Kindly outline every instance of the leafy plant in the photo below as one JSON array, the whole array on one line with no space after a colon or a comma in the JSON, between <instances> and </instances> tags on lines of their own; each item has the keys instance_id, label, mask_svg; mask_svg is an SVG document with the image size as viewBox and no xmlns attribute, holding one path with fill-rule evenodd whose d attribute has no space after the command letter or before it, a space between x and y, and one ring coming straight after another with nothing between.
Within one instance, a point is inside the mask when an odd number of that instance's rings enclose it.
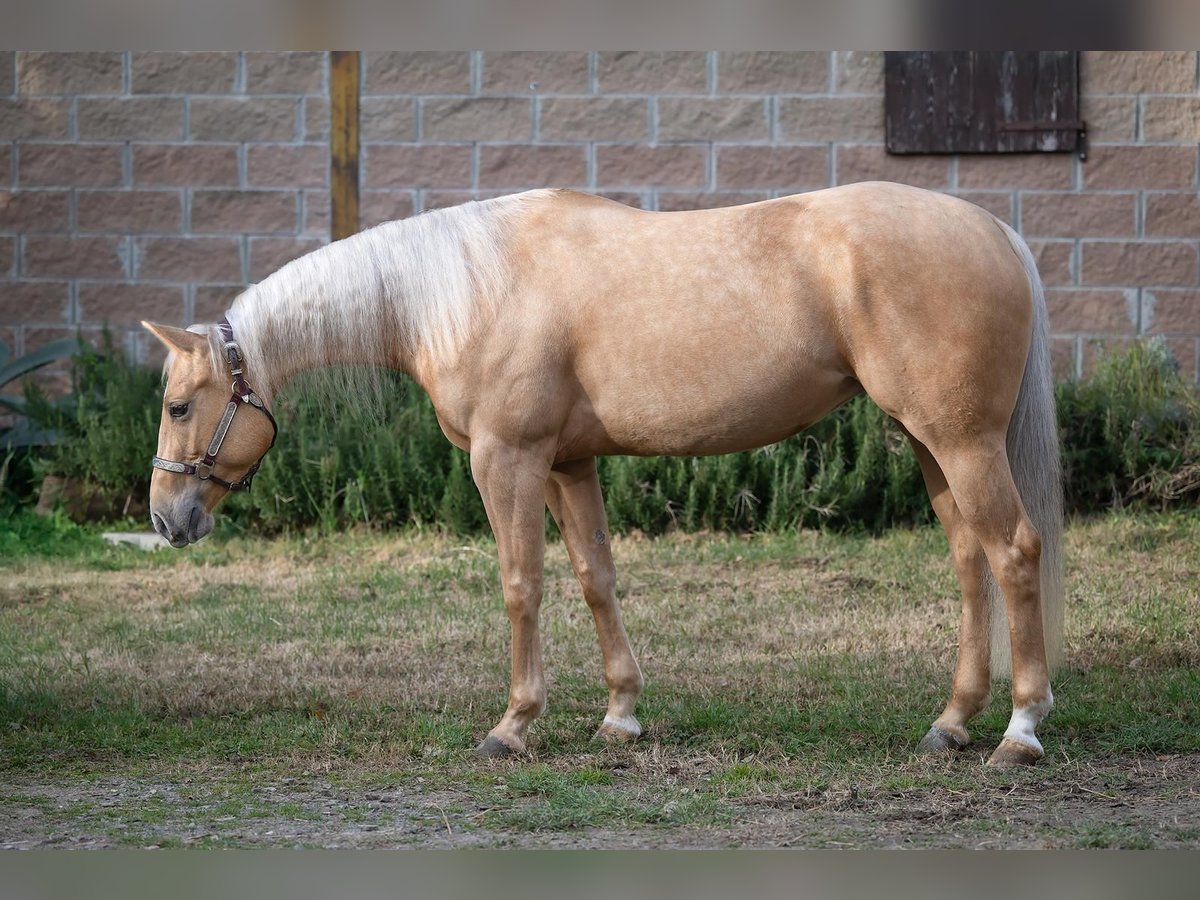
<instances>
[{"instance_id":1,"label":"leafy plant","mask_svg":"<svg viewBox=\"0 0 1200 900\"><path fill-rule=\"evenodd\" d=\"M41 475L58 475L87 484L90 491L103 493L107 505L120 504L132 498L145 497L149 483L149 460L155 448L161 392L159 375L153 370L130 363L105 333L100 350L81 341L76 344L71 377L71 391L65 397L53 398L38 386L27 382L23 410L31 422L57 436L55 442L40 453L34 469Z\"/></svg>"},{"instance_id":2,"label":"leafy plant","mask_svg":"<svg viewBox=\"0 0 1200 900\"><path fill-rule=\"evenodd\" d=\"M1102 355L1094 373L1088 378L1059 386L1058 401L1064 465L1065 495L1070 506L1080 512L1148 500L1164 507L1200 490L1200 398L1194 386L1180 373L1178 365L1161 340L1134 344L1127 352Z\"/></svg>"}]
</instances>

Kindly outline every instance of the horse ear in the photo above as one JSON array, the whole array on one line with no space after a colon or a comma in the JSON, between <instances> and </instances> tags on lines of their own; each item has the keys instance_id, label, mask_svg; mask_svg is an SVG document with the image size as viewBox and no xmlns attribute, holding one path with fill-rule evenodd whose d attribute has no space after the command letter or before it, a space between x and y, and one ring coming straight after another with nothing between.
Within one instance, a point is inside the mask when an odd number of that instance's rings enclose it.
<instances>
[{"instance_id":1,"label":"horse ear","mask_svg":"<svg viewBox=\"0 0 1200 900\"><path fill-rule=\"evenodd\" d=\"M206 338L199 334L176 327L147 322L143 320L140 324L153 334L170 349L177 353L184 354L206 351L207 343Z\"/></svg>"}]
</instances>

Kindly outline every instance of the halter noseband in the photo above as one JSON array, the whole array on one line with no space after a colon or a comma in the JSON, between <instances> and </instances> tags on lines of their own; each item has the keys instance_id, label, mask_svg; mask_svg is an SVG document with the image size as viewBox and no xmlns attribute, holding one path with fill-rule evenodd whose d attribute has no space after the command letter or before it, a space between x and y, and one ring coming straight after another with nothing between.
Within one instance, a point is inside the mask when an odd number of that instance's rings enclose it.
<instances>
[{"instance_id":1,"label":"halter noseband","mask_svg":"<svg viewBox=\"0 0 1200 900\"><path fill-rule=\"evenodd\" d=\"M168 460L155 455L152 459L152 467L166 471L186 475L193 475L202 481L211 480L231 491L247 491L266 454L274 445L278 432L276 420L245 380L242 367L243 359L240 347L233 338L232 326L224 316L217 327L222 338L227 363L233 380L231 397L203 458L195 464ZM215 475L213 471L219 451L232 423L237 411L241 405L248 405L258 410L267 417L273 428L271 444L239 482L229 482Z\"/></svg>"}]
</instances>

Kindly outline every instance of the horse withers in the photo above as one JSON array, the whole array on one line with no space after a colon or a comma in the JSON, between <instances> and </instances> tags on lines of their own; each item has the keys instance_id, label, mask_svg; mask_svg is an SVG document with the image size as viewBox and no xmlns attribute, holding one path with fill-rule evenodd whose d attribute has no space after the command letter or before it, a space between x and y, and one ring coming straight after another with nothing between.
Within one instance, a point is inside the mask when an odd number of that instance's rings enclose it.
<instances>
[{"instance_id":1,"label":"horse withers","mask_svg":"<svg viewBox=\"0 0 1200 900\"><path fill-rule=\"evenodd\" d=\"M146 324L170 349L151 501L153 524L175 547L194 542L211 530L213 509L228 491L245 486L275 437L269 403L301 371L350 365L404 371L429 393L446 438L467 452L496 539L506 608L512 627L512 680L507 711L478 748L483 755L521 753L529 726L546 704L537 617L542 596L545 506L554 516L595 620L610 698L599 736L625 740L641 734L634 707L644 682L622 622L595 458L603 454L696 455L732 452L779 442L864 391L905 430L917 455L935 512L946 531L962 594L959 649L951 699L919 746L936 753L968 745L967 722L989 703L992 672L1012 663L1013 718L990 764L1032 764L1044 754L1034 730L1053 704L1048 671L1061 647L1061 488L1044 294L1030 250L1009 226L964 200L896 184L863 183L736 207L672 213L648 212L571 191L540 190L437 211L381 225L298 258L238 297L221 324L182 329Z\"/></svg>"}]
</instances>

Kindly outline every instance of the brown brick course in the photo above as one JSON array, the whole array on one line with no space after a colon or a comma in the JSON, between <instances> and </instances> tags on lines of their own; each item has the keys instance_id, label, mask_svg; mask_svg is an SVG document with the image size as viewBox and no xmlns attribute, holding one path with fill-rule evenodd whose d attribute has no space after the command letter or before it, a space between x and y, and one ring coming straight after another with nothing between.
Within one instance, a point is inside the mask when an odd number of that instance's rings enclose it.
<instances>
[{"instance_id":1,"label":"brown brick course","mask_svg":"<svg viewBox=\"0 0 1200 900\"><path fill-rule=\"evenodd\" d=\"M137 277L178 281L229 283L242 281L241 241L237 238L229 237L145 237L136 239Z\"/></svg>"},{"instance_id":2,"label":"brown brick course","mask_svg":"<svg viewBox=\"0 0 1200 900\"><path fill-rule=\"evenodd\" d=\"M653 52L649 51L618 51L598 53L597 68L599 90L606 93L650 94L655 93L706 93L708 89L708 61L706 52L680 51Z\"/></svg>"},{"instance_id":3,"label":"brown brick course","mask_svg":"<svg viewBox=\"0 0 1200 900\"><path fill-rule=\"evenodd\" d=\"M189 102L189 129L191 139L200 141L265 142L294 141L297 136L300 102L291 98L255 97L251 98L199 98Z\"/></svg>"},{"instance_id":4,"label":"brown brick course","mask_svg":"<svg viewBox=\"0 0 1200 900\"><path fill-rule=\"evenodd\" d=\"M478 180L480 188L504 188L521 189L546 186L563 187L581 187L587 184L587 156L585 148L579 145L547 146L500 145L496 146L483 145L479 152Z\"/></svg>"},{"instance_id":5,"label":"brown brick course","mask_svg":"<svg viewBox=\"0 0 1200 900\"><path fill-rule=\"evenodd\" d=\"M529 141L532 137L532 106L530 100L518 98L483 97L479 98L433 98L424 100L421 109L421 133L424 141L459 141L485 139L499 141Z\"/></svg>"},{"instance_id":6,"label":"brown brick course","mask_svg":"<svg viewBox=\"0 0 1200 900\"><path fill-rule=\"evenodd\" d=\"M1194 51L1090 51L1083 54L1081 70L1083 88L1086 92L1129 94L1156 92L1169 93L1190 92L1196 90L1196 55Z\"/></svg>"},{"instance_id":7,"label":"brown brick course","mask_svg":"<svg viewBox=\"0 0 1200 900\"><path fill-rule=\"evenodd\" d=\"M133 52L131 59L131 88L134 93L178 94L232 94L236 78L237 54L232 52L153 52Z\"/></svg>"},{"instance_id":8,"label":"brown brick course","mask_svg":"<svg viewBox=\"0 0 1200 900\"><path fill-rule=\"evenodd\" d=\"M360 226L365 229L381 223L409 217L414 213L414 202L412 192L404 190L394 191L364 191L360 199Z\"/></svg>"},{"instance_id":9,"label":"brown brick course","mask_svg":"<svg viewBox=\"0 0 1200 900\"><path fill-rule=\"evenodd\" d=\"M573 94L589 93L590 85L588 53L572 51L514 51L510 52L486 52L483 57L481 91L486 94L511 94L516 95L568 93Z\"/></svg>"},{"instance_id":10,"label":"brown brick course","mask_svg":"<svg viewBox=\"0 0 1200 900\"><path fill-rule=\"evenodd\" d=\"M829 79L829 53L817 51L798 52L786 51L721 51L717 56L717 92L768 94L778 93L791 94L825 92Z\"/></svg>"},{"instance_id":11,"label":"brown brick course","mask_svg":"<svg viewBox=\"0 0 1200 900\"><path fill-rule=\"evenodd\" d=\"M1072 338L1051 338L1050 346L1051 365L1055 379L1061 381L1074 378L1076 374L1076 339Z\"/></svg>"},{"instance_id":12,"label":"brown brick course","mask_svg":"<svg viewBox=\"0 0 1200 900\"><path fill-rule=\"evenodd\" d=\"M597 97L593 98L548 98L540 101L539 118L539 135L542 140L646 141L649 136L649 103L646 99Z\"/></svg>"},{"instance_id":13,"label":"brown brick course","mask_svg":"<svg viewBox=\"0 0 1200 900\"><path fill-rule=\"evenodd\" d=\"M179 232L182 227L182 197L180 191L118 191L102 190L98 191L78 191L76 203L76 226L81 233L162 233Z\"/></svg>"},{"instance_id":14,"label":"brown brick course","mask_svg":"<svg viewBox=\"0 0 1200 900\"><path fill-rule=\"evenodd\" d=\"M1088 52L1083 63L1082 114L1089 124L1089 159L1081 162L1072 154L888 155L883 147L883 55L876 51L366 52L361 115L360 222L365 226L444 206L540 186L580 187L633 206L671 210L727 205L864 180L894 180L956 194L1021 227L1048 287L1058 374L1094 364L1099 340L1127 341L1143 332L1163 335L1194 377L1200 325L1200 207L1196 180L1200 114L1196 51ZM169 321L216 319L243 286L329 239L329 55L323 52L55 53L0 51L0 305L14 316L9 328L18 346L82 325L92 334L105 319L129 325L142 314Z\"/></svg>"},{"instance_id":15,"label":"brown brick course","mask_svg":"<svg viewBox=\"0 0 1200 900\"><path fill-rule=\"evenodd\" d=\"M950 186L950 159L945 156L899 156L887 154L883 145L841 145L836 148L836 183L843 184L865 181L882 180L895 181L936 190L947 190Z\"/></svg>"},{"instance_id":16,"label":"brown brick course","mask_svg":"<svg viewBox=\"0 0 1200 900\"><path fill-rule=\"evenodd\" d=\"M0 190L0 232L58 232L67 231L69 227L69 194L64 191L38 190L28 191L14 191Z\"/></svg>"},{"instance_id":17,"label":"brown brick course","mask_svg":"<svg viewBox=\"0 0 1200 900\"><path fill-rule=\"evenodd\" d=\"M15 51L8 51L0 50L0 96L12 95L15 91Z\"/></svg>"},{"instance_id":18,"label":"brown brick course","mask_svg":"<svg viewBox=\"0 0 1200 900\"><path fill-rule=\"evenodd\" d=\"M70 285L65 281L25 281L0 285L0 323L20 325L24 323L39 322L68 322L70 314Z\"/></svg>"},{"instance_id":19,"label":"brown brick course","mask_svg":"<svg viewBox=\"0 0 1200 900\"><path fill-rule=\"evenodd\" d=\"M250 239L250 281L255 282L262 280L287 263L296 258L317 249L327 242L314 238L255 237Z\"/></svg>"},{"instance_id":20,"label":"brown brick course","mask_svg":"<svg viewBox=\"0 0 1200 900\"><path fill-rule=\"evenodd\" d=\"M1081 98L1082 104L1082 116L1087 125L1088 140L1098 143L1112 143L1133 141L1136 137L1137 115L1137 97L1105 96L1084 93Z\"/></svg>"},{"instance_id":21,"label":"brown brick course","mask_svg":"<svg viewBox=\"0 0 1200 900\"><path fill-rule=\"evenodd\" d=\"M1074 241L1046 241L1028 240L1028 244L1034 256L1040 276L1046 286L1055 286L1070 285L1074 283L1074 275L1076 250Z\"/></svg>"},{"instance_id":22,"label":"brown brick course","mask_svg":"<svg viewBox=\"0 0 1200 900\"><path fill-rule=\"evenodd\" d=\"M1179 193L1146 193L1145 198L1145 234L1149 237L1168 237L1195 238L1200 237L1200 199L1195 192L1183 192Z\"/></svg>"},{"instance_id":23,"label":"brown brick course","mask_svg":"<svg viewBox=\"0 0 1200 900\"><path fill-rule=\"evenodd\" d=\"M1193 142L1200 140L1200 96L1188 97L1150 97L1143 100L1142 136L1148 141Z\"/></svg>"},{"instance_id":24,"label":"brown brick course","mask_svg":"<svg viewBox=\"0 0 1200 900\"><path fill-rule=\"evenodd\" d=\"M1177 334L1200 335L1200 290L1157 290L1146 294L1146 331L1151 334Z\"/></svg>"},{"instance_id":25,"label":"brown brick course","mask_svg":"<svg viewBox=\"0 0 1200 900\"><path fill-rule=\"evenodd\" d=\"M19 186L29 187L115 186L121 184L123 177L122 148L115 144L41 144L28 143L20 145L17 179Z\"/></svg>"},{"instance_id":26,"label":"brown brick course","mask_svg":"<svg viewBox=\"0 0 1200 900\"><path fill-rule=\"evenodd\" d=\"M367 52L365 65L364 94L466 94L471 89L471 71L470 54L459 51Z\"/></svg>"},{"instance_id":27,"label":"brown brick course","mask_svg":"<svg viewBox=\"0 0 1200 900\"><path fill-rule=\"evenodd\" d=\"M76 126L78 137L85 140L107 139L120 140L180 140L183 136L184 99L170 97L137 97L133 98L81 98L77 101Z\"/></svg>"},{"instance_id":28,"label":"brown brick course","mask_svg":"<svg viewBox=\"0 0 1200 900\"><path fill-rule=\"evenodd\" d=\"M1010 225L1014 225L1014 196L1013 192L993 191L955 191L955 195L967 201L979 206Z\"/></svg>"},{"instance_id":29,"label":"brown brick course","mask_svg":"<svg viewBox=\"0 0 1200 900\"><path fill-rule=\"evenodd\" d=\"M689 145L669 145L654 147L635 145L614 145L596 147L596 182L606 187L640 186L683 187L703 187L707 180L708 148Z\"/></svg>"},{"instance_id":30,"label":"brown brick course","mask_svg":"<svg viewBox=\"0 0 1200 900\"><path fill-rule=\"evenodd\" d=\"M23 274L37 278L77 278L81 277L104 278L121 278L127 276L125 240L117 237L71 237L43 235L29 235L24 238L23 259Z\"/></svg>"},{"instance_id":31,"label":"brown brick course","mask_svg":"<svg viewBox=\"0 0 1200 900\"><path fill-rule=\"evenodd\" d=\"M331 221L330 194L326 191L312 190L303 192L303 200L304 216L301 233L305 236L317 236L328 239L330 235ZM362 201L360 191L360 209Z\"/></svg>"},{"instance_id":32,"label":"brown brick course","mask_svg":"<svg viewBox=\"0 0 1200 900\"><path fill-rule=\"evenodd\" d=\"M1196 147L1117 146L1093 145L1089 151L1089 161L1082 167L1084 189L1192 189L1195 185Z\"/></svg>"},{"instance_id":33,"label":"brown brick course","mask_svg":"<svg viewBox=\"0 0 1200 900\"><path fill-rule=\"evenodd\" d=\"M232 187L238 185L238 149L236 145L135 145L132 149L133 182L135 186L185 186Z\"/></svg>"},{"instance_id":34,"label":"brown brick course","mask_svg":"<svg viewBox=\"0 0 1200 900\"><path fill-rule=\"evenodd\" d=\"M363 97L360 104L360 130L361 140L365 142L378 141L398 142L416 140L417 134L416 100L408 97Z\"/></svg>"},{"instance_id":35,"label":"brown brick course","mask_svg":"<svg viewBox=\"0 0 1200 900\"><path fill-rule=\"evenodd\" d=\"M1006 154L997 156L981 155L962 156L958 160L958 187L964 189L984 189L1007 188L1058 190L1068 190L1074 187L1074 157L1069 154Z\"/></svg>"},{"instance_id":36,"label":"brown brick course","mask_svg":"<svg viewBox=\"0 0 1200 900\"><path fill-rule=\"evenodd\" d=\"M213 323L219 321L223 314L227 311L234 301L245 289L245 285L238 284L234 285L202 285L195 288L193 296L193 314L191 318L193 323Z\"/></svg>"},{"instance_id":37,"label":"brown brick course","mask_svg":"<svg viewBox=\"0 0 1200 900\"><path fill-rule=\"evenodd\" d=\"M857 93L882 94L884 90L884 60L882 51L839 51L834 54L836 61L836 79L835 90L839 93Z\"/></svg>"},{"instance_id":38,"label":"brown brick course","mask_svg":"<svg viewBox=\"0 0 1200 900\"><path fill-rule=\"evenodd\" d=\"M291 51L287 52L246 52L245 57L245 90L247 94L316 94L325 92L326 74L326 54L322 52Z\"/></svg>"},{"instance_id":39,"label":"brown brick course","mask_svg":"<svg viewBox=\"0 0 1200 900\"><path fill-rule=\"evenodd\" d=\"M1134 334L1137 328L1137 316L1136 291L1112 290L1069 290L1053 289L1046 292L1046 299L1051 331L1055 333L1104 334Z\"/></svg>"},{"instance_id":40,"label":"brown brick course","mask_svg":"<svg viewBox=\"0 0 1200 900\"><path fill-rule=\"evenodd\" d=\"M364 189L391 188L451 187L471 183L472 151L469 146L447 145L411 145L373 145L365 148Z\"/></svg>"},{"instance_id":41,"label":"brown brick course","mask_svg":"<svg viewBox=\"0 0 1200 900\"><path fill-rule=\"evenodd\" d=\"M323 144L283 145L260 144L249 146L246 151L246 183L248 187L309 188L328 187L330 158L328 146Z\"/></svg>"},{"instance_id":42,"label":"brown brick course","mask_svg":"<svg viewBox=\"0 0 1200 900\"><path fill-rule=\"evenodd\" d=\"M330 107L327 98L309 96L304 98L304 140L309 141L328 141L330 122ZM361 100L360 102L360 116L361 112ZM362 98L363 102L368 98Z\"/></svg>"},{"instance_id":43,"label":"brown brick course","mask_svg":"<svg viewBox=\"0 0 1200 900\"><path fill-rule=\"evenodd\" d=\"M779 100L778 119L780 137L789 141L811 142L824 141L866 141L877 140L881 137L884 119L883 97L863 96L835 96L837 97L785 98Z\"/></svg>"},{"instance_id":44,"label":"brown brick course","mask_svg":"<svg viewBox=\"0 0 1200 900\"><path fill-rule=\"evenodd\" d=\"M1106 242L1084 241L1082 247L1081 283L1087 285L1172 286L1190 286L1197 284L1197 247L1195 243L1175 242Z\"/></svg>"},{"instance_id":45,"label":"brown brick course","mask_svg":"<svg viewBox=\"0 0 1200 900\"><path fill-rule=\"evenodd\" d=\"M766 100L754 98L668 98L658 99L658 119L657 138L662 141L764 141L770 137Z\"/></svg>"},{"instance_id":46,"label":"brown brick course","mask_svg":"<svg viewBox=\"0 0 1200 900\"><path fill-rule=\"evenodd\" d=\"M192 231L199 233L295 233L298 229L298 197L295 191L242 190L238 191L212 190L197 190L192 192L190 226Z\"/></svg>"},{"instance_id":47,"label":"brown brick course","mask_svg":"<svg viewBox=\"0 0 1200 900\"><path fill-rule=\"evenodd\" d=\"M186 290L181 286L167 286L130 283L79 284L77 299L78 322L96 325L104 324L136 327L142 319L160 322L176 323L184 320Z\"/></svg>"},{"instance_id":48,"label":"brown brick course","mask_svg":"<svg viewBox=\"0 0 1200 900\"><path fill-rule=\"evenodd\" d=\"M718 189L765 189L800 190L826 187L828 178L828 150L824 147L794 146L723 146L716 149L716 182Z\"/></svg>"},{"instance_id":49,"label":"brown brick course","mask_svg":"<svg viewBox=\"0 0 1200 900\"><path fill-rule=\"evenodd\" d=\"M118 52L63 52L21 51L16 55L17 87L20 94L29 95L116 94L123 90L123 69L122 54Z\"/></svg>"},{"instance_id":50,"label":"brown brick course","mask_svg":"<svg viewBox=\"0 0 1200 900\"><path fill-rule=\"evenodd\" d=\"M66 140L69 135L69 121L70 101L62 99L39 97L24 97L20 98L0 98L0 134L6 140Z\"/></svg>"},{"instance_id":51,"label":"brown brick course","mask_svg":"<svg viewBox=\"0 0 1200 900\"><path fill-rule=\"evenodd\" d=\"M1133 237L1136 232L1136 218L1137 196L1131 193L1050 193L1025 192L1021 196L1021 229L1026 236L1039 237L1068 237L1081 236L1104 237Z\"/></svg>"}]
</instances>

